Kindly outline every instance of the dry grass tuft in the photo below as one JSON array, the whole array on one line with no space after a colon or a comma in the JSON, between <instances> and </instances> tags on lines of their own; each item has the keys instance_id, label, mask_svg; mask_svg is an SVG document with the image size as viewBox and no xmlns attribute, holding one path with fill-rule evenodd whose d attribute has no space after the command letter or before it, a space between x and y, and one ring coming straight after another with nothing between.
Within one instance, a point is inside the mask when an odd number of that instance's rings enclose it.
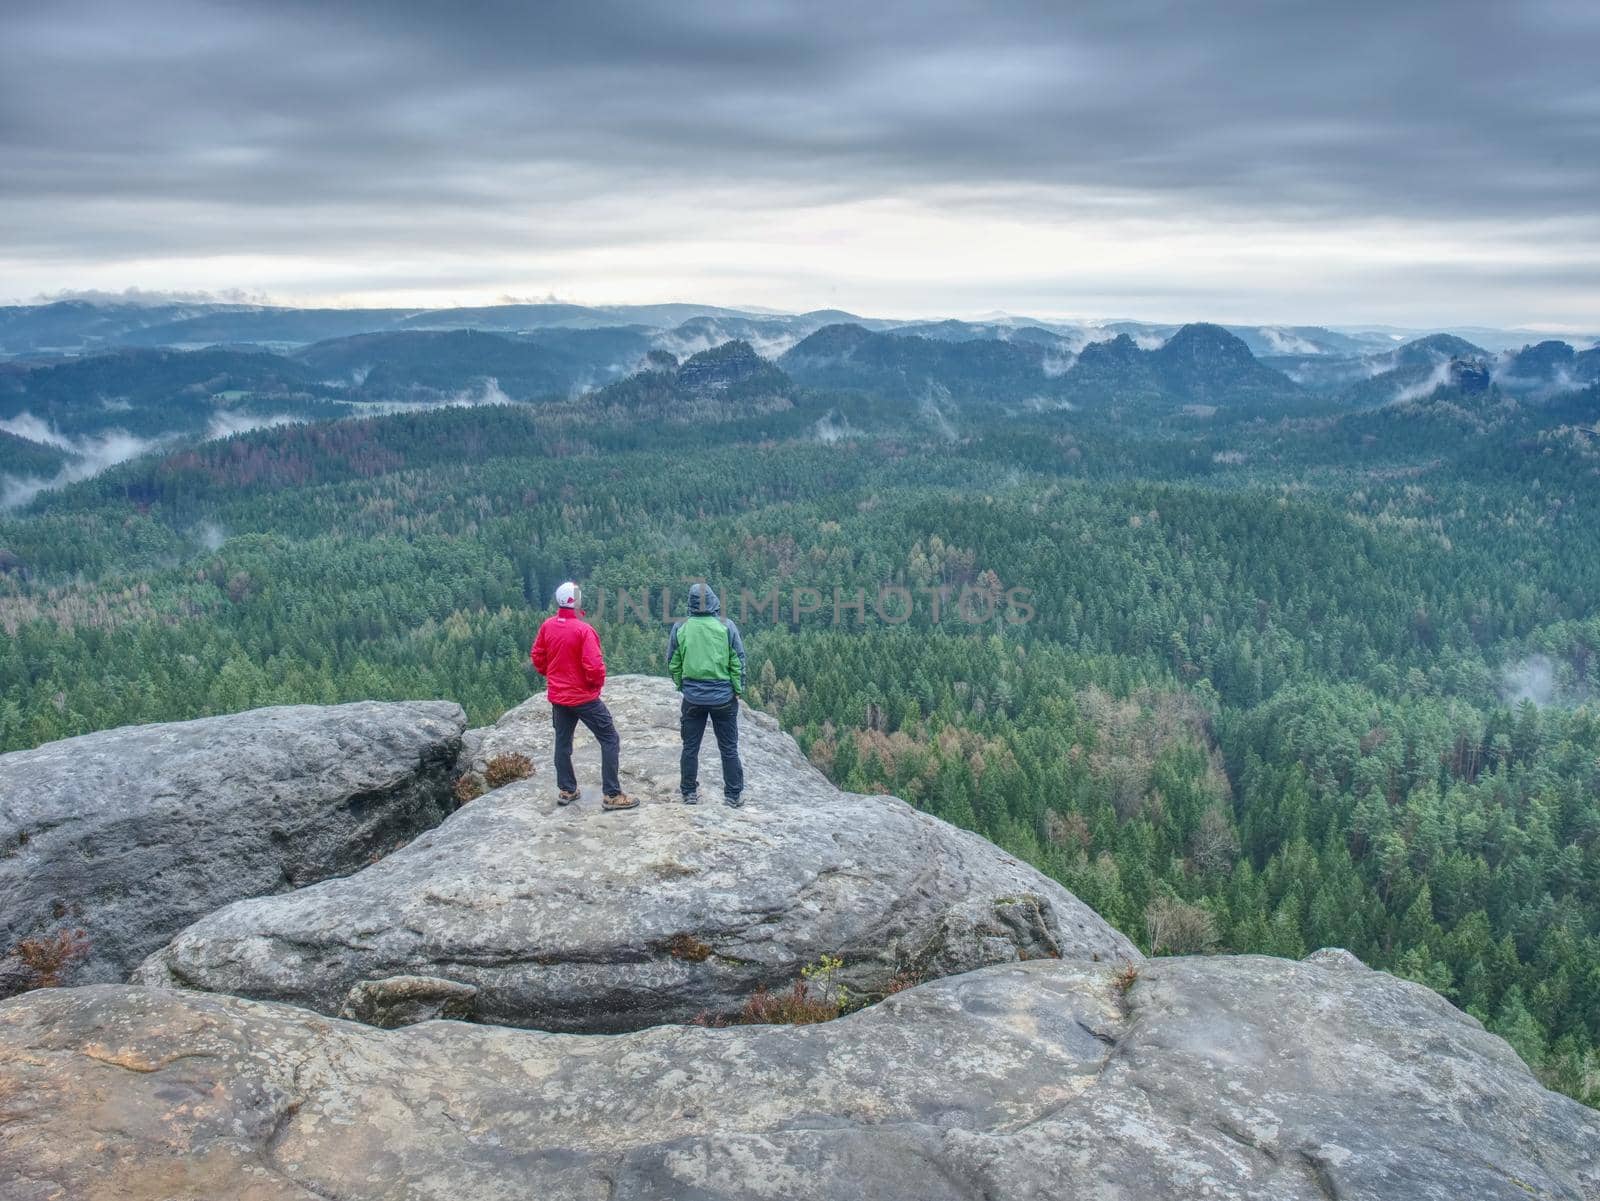
<instances>
[{"instance_id":1,"label":"dry grass tuft","mask_svg":"<svg viewBox=\"0 0 1600 1201\"><path fill-rule=\"evenodd\" d=\"M484 780L490 790L497 789L516 781L528 778L533 775L535 769L531 760L525 755L513 752L496 756L487 762L484 772Z\"/></svg>"}]
</instances>

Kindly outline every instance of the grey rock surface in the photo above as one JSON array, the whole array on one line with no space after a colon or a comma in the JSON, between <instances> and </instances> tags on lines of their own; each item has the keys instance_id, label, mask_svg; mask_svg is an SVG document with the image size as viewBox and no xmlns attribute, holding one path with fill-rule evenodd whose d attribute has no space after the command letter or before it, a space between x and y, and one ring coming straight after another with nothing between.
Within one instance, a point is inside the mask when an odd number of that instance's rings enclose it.
<instances>
[{"instance_id":1,"label":"grey rock surface","mask_svg":"<svg viewBox=\"0 0 1600 1201\"><path fill-rule=\"evenodd\" d=\"M136 981L286 1001L336 1015L353 985L393 975L425 975L476 987L472 1016L481 1021L559 1031L600 1032L735 1015L758 988L785 989L824 954L844 959L840 982L861 995L880 995L901 984L1027 958L1138 960L1132 944L1058 884L986 842L890 797L844 794L829 784L771 718L747 710L741 719L748 807L733 811L714 801L688 808L677 802L677 699L665 679L620 677L605 692L623 738L624 788L644 800L637 811L605 814L593 798L564 809L555 805L548 706L542 695L506 715L480 742L478 760L513 751L530 755L540 772L469 803L438 828L361 873L278 896L238 902L195 923L142 965ZM700 781L708 798L721 795L717 769L709 762ZM594 782L591 739L579 778Z\"/></svg>"},{"instance_id":2,"label":"grey rock surface","mask_svg":"<svg viewBox=\"0 0 1600 1201\"><path fill-rule=\"evenodd\" d=\"M558 1035L441 1021L385 1032L281 1006L187 992L109 986L35 992L0 1005L0 1170L8 1201L239 1198L249 1201L525 1201L748 1201L795 1198L829 1201L1192 1201L1590 1201L1600 1194L1600 1115L1541 1088L1507 1045L1425 988L1385 975L1253 957L1149 960L1128 988L1112 967L1064 960L1005 965L924 985L839 1021L809 1027L664 1027L618 1036Z\"/></svg>"},{"instance_id":3,"label":"grey rock surface","mask_svg":"<svg viewBox=\"0 0 1600 1201\"><path fill-rule=\"evenodd\" d=\"M91 951L64 982L116 981L196 918L239 898L273 893L351 871L437 823L449 812L448 783L466 723L461 707L446 702L362 703L327 707L280 707L188 722L113 729L0 756L0 953L24 940L78 927L86 931Z\"/></svg>"}]
</instances>

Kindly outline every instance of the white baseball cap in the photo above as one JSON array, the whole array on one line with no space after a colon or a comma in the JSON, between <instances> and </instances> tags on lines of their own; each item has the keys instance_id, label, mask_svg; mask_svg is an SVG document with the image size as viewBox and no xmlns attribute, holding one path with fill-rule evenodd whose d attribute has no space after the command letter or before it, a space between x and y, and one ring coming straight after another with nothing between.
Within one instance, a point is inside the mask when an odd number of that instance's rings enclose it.
<instances>
[{"instance_id":1,"label":"white baseball cap","mask_svg":"<svg viewBox=\"0 0 1600 1201\"><path fill-rule=\"evenodd\" d=\"M556 590L555 597L556 603L559 608L577 608L581 601L581 589L577 583L569 581L561 584Z\"/></svg>"}]
</instances>

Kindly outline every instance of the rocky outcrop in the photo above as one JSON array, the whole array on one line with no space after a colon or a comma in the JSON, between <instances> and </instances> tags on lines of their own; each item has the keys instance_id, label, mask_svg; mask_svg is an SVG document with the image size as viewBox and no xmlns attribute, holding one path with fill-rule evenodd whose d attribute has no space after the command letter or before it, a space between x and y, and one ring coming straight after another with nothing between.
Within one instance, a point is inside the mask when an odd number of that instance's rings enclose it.
<instances>
[{"instance_id":1,"label":"rocky outcrop","mask_svg":"<svg viewBox=\"0 0 1600 1201\"><path fill-rule=\"evenodd\" d=\"M44 944L63 931L83 930L88 955L65 971L63 982L123 980L129 970L195 919L234 900L281 891L354 870L440 821L449 810L448 787L465 725L464 712L453 703L366 703L326 707L284 707L189 722L114 729L0 756L0 950ZM14 953L0 964L13 992L31 983L26 965Z\"/></svg>"},{"instance_id":2,"label":"rocky outcrop","mask_svg":"<svg viewBox=\"0 0 1600 1201\"><path fill-rule=\"evenodd\" d=\"M623 785L644 803L633 812L602 814L596 796L562 810L553 803L549 707L542 695L511 712L475 742L477 767L504 753L527 754L539 773L473 801L438 828L357 875L278 896L239 902L196 923L150 959L134 979L298 1004L336 1015L357 985L394 976L425 976L476 988L471 1013L480 1021L561 1031L615 1031L736 1014L757 988L784 989L824 955L842 958L841 983L870 997L918 980L1029 958L1138 959L1137 949L1065 889L987 842L889 797L842 794L817 771L769 716L745 709L741 717L747 808L724 808L714 742L703 751L700 807L678 804L678 698L664 679L621 676L605 692L623 738ZM580 781L598 783L593 742L580 730Z\"/></svg>"},{"instance_id":3,"label":"rocky outcrop","mask_svg":"<svg viewBox=\"0 0 1600 1201\"><path fill-rule=\"evenodd\" d=\"M1255 1201L1586 1201L1600 1194L1600 1115L1541 1088L1507 1045L1425 988L1347 964L1341 970L1256 957L1147 961L1133 978L1105 965L1055 961L1000 966L922 986L837 1022L805 1027L661 1028L614 1037L555 1035L442 1021L386 1032L281 1006L199 994L112 986L33 993L0 1006L0 1173L15 1201L242 1197L251 1201L579 1199L737 1201L795 1197L883 1201L1251 1199Z\"/></svg>"}]
</instances>

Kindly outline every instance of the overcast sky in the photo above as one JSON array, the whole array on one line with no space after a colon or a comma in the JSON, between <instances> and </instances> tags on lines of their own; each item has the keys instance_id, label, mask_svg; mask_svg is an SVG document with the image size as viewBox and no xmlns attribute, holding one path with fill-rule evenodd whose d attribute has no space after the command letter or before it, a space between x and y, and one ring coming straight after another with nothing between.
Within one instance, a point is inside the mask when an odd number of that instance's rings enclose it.
<instances>
[{"instance_id":1,"label":"overcast sky","mask_svg":"<svg viewBox=\"0 0 1600 1201\"><path fill-rule=\"evenodd\" d=\"M84 289L235 290L288 302L450 304L552 295L589 304L678 300L913 316L1012 313L1289 322L1521 325L1587 331L1600 328L1600 4L1593 0L1187 3L693 3L294 2L206 4L141 0L0 0L0 299Z\"/></svg>"}]
</instances>

